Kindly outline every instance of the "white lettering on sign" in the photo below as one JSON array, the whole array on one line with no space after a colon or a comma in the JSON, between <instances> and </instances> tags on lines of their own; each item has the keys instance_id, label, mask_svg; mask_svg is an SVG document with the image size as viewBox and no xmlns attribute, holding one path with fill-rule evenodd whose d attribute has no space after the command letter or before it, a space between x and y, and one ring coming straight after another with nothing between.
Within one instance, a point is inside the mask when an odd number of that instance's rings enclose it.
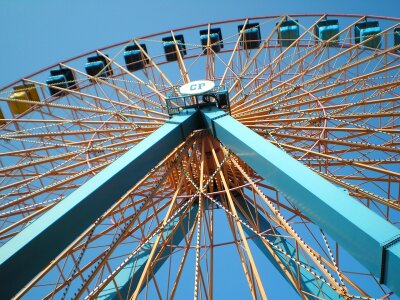
<instances>
[{"instance_id":1,"label":"white lettering on sign","mask_svg":"<svg viewBox=\"0 0 400 300\"><path fill-rule=\"evenodd\" d=\"M193 81L186 84L180 87L179 91L181 94L194 95L201 94L206 92L214 88L215 84L214 82L206 80L199 80L197 81Z\"/></svg>"}]
</instances>

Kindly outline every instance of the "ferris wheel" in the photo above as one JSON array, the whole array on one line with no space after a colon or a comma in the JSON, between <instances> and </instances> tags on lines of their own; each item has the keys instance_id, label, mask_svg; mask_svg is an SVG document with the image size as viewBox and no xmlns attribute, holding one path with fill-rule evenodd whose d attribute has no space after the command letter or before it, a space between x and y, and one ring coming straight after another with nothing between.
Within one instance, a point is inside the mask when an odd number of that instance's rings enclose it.
<instances>
[{"instance_id":1,"label":"ferris wheel","mask_svg":"<svg viewBox=\"0 0 400 300\"><path fill-rule=\"evenodd\" d=\"M189 299L286 299L295 295L302 299L397 299L400 294L400 18L356 15L315 15L270 16L202 24L136 38L80 55L26 77L0 90L0 294L2 299Z\"/></svg>"}]
</instances>

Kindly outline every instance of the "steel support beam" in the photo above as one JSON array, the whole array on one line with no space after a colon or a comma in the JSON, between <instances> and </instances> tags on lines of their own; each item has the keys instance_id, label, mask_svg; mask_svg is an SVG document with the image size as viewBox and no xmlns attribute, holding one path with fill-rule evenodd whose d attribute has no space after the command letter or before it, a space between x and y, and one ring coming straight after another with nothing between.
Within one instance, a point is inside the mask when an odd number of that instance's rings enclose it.
<instances>
[{"instance_id":1,"label":"steel support beam","mask_svg":"<svg viewBox=\"0 0 400 300\"><path fill-rule=\"evenodd\" d=\"M0 248L0 281L1 285L0 294L0 299L9 299L31 280L87 228L133 186L137 182L142 178L194 130L199 128L201 119L198 111L186 109L185 113L175 116L146 138L52 208L42 216L33 222Z\"/></svg>"},{"instance_id":2,"label":"steel support beam","mask_svg":"<svg viewBox=\"0 0 400 300\"><path fill-rule=\"evenodd\" d=\"M102 290L95 299L105 300L130 299L134 292L142 274L156 237L153 237L146 246L142 248L140 252L133 256L125 266L117 273L112 281L107 285ZM163 239L164 241L169 240L168 244L173 245L179 245L187 233L184 229L190 230L195 222L198 209L198 205L194 204L187 213L177 215L164 229L162 233ZM155 274L160 269L163 264L173 252L175 248L171 247L167 247L161 254L161 257L157 260L152 268L152 273ZM156 256L160 253L161 244L157 249L155 255ZM142 286L141 291L144 287L146 286Z\"/></svg>"},{"instance_id":3,"label":"steel support beam","mask_svg":"<svg viewBox=\"0 0 400 300\"><path fill-rule=\"evenodd\" d=\"M201 115L192 109L175 116L152 134L59 203L0 248L0 281L3 288L0 291L1 298L7 299L13 296L89 226L164 157L169 153L194 130L204 126L218 139L235 153L281 193L300 210L335 240L393 291L398 294L400 290L400 230L380 217L343 191L332 184L222 111L214 107L202 108Z\"/></svg>"},{"instance_id":4,"label":"steel support beam","mask_svg":"<svg viewBox=\"0 0 400 300\"><path fill-rule=\"evenodd\" d=\"M265 238L276 246L282 249L291 256L296 258L305 265L309 264L300 250L297 254L296 249L277 229L273 229L273 227L269 222L259 211L255 209L253 205L244 199L241 194L236 194L235 197L237 201L237 207L238 217L249 222L250 220L245 216L250 216L258 222L258 232L266 232L273 230L277 233L276 235L266 234ZM316 299L343 299L339 294L330 287L319 280L307 270L298 266L295 262L276 249L272 248L275 255L279 257L280 262L284 265L284 268L292 274L295 281L300 280L300 289L311 295L316 295ZM292 284L276 260L267 248L261 238L253 238L251 240L271 262L275 267L288 282ZM243 227L249 237L255 234L248 227ZM294 287L293 288L298 292L298 288Z\"/></svg>"},{"instance_id":5,"label":"steel support beam","mask_svg":"<svg viewBox=\"0 0 400 300\"><path fill-rule=\"evenodd\" d=\"M244 161L290 201L297 208L335 240L372 273L376 276L394 292L400 294L400 230L382 218L346 193L305 166L292 157L228 115L224 112L213 107L202 108L202 114L207 127L214 136Z\"/></svg>"}]
</instances>

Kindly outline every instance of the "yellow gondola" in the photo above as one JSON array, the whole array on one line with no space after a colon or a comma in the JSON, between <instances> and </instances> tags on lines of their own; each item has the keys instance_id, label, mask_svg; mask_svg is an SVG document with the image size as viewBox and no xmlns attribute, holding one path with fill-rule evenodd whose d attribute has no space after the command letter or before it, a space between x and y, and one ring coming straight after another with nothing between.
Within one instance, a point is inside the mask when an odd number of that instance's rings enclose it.
<instances>
[{"instance_id":1,"label":"yellow gondola","mask_svg":"<svg viewBox=\"0 0 400 300\"><path fill-rule=\"evenodd\" d=\"M27 100L30 101L40 102L40 100L36 89L34 85L32 84L28 84L24 85L18 86L13 87L14 91L9 97L13 101L9 101L9 105L10 109L13 114L21 114L25 112L33 106L35 104L23 102Z\"/></svg>"}]
</instances>

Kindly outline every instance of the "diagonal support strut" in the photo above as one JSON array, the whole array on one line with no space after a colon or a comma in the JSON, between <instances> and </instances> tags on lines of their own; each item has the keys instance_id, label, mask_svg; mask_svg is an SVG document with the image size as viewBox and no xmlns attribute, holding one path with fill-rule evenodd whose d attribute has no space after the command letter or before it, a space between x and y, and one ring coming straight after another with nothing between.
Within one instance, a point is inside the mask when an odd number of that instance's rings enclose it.
<instances>
[{"instance_id":1,"label":"diagonal support strut","mask_svg":"<svg viewBox=\"0 0 400 300\"><path fill-rule=\"evenodd\" d=\"M113 281L106 285L97 296L96 299L101 300L115 300L120 299L119 296L123 299L130 299L139 281L151 251L151 245L147 246L130 259L126 265L117 273ZM195 204L190 207L188 212L179 214L165 227L162 234L164 240L169 240L168 244L175 245L179 245L187 233L182 228L192 228L195 221L199 205ZM173 252L175 248L169 247L162 252L160 245L156 251L162 255L160 259L157 260L152 270L154 274L160 269L163 264ZM155 242L155 237L148 243L150 245ZM141 291L144 287L143 285L140 289Z\"/></svg>"},{"instance_id":2,"label":"diagonal support strut","mask_svg":"<svg viewBox=\"0 0 400 300\"><path fill-rule=\"evenodd\" d=\"M200 112L193 109L184 111L173 118L70 195L26 228L0 248L0 283L8 289L0 289L0 297L6 299L11 298L52 260L128 190L181 142L194 130L206 126L212 134L256 171L300 210L327 233L393 291L399 294L400 288L399 273L400 263L400 230L327 181L269 142L216 107L206 107Z\"/></svg>"},{"instance_id":3,"label":"diagonal support strut","mask_svg":"<svg viewBox=\"0 0 400 300\"><path fill-rule=\"evenodd\" d=\"M175 116L146 138L60 202L14 237L0 248L0 279L1 285L0 294L0 299L10 299L43 269L53 259L72 242L91 224L109 208L134 185L142 178L189 135L193 131L200 127L200 122L199 112L194 110L188 110L183 114Z\"/></svg>"},{"instance_id":4,"label":"diagonal support strut","mask_svg":"<svg viewBox=\"0 0 400 300\"><path fill-rule=\"evenodd\" d=\"M221 110L214 107L202 108L202 115L207 128L216 138L244 161L290 201L296 207L335 240L365 267L391 289L395 293L400 294L400 230L396 227L382 218L349 195L326 180L268 141Z\"/></svg>"},{"instance_id":5,"label":"diagonal support strut","mask_svg":"<svg viewBox=\"0 0 400 300\"><path fill-rule=\"evenodd\" d=\"M341 295L315 277L308 270L301 268L293 261L289 259L279 251L272 249L273 253L277 258L273 257L272 253L268 251L263 241L259 237L251 240L271 262L274 266L289 283L293 284L289 279L287 274L283 271L281 266L279 266L278 261L284 266L285 270L289 270L293 277L299 281L300 289L311 295L315 295L322 299L328 299L332 300L337 299L342 299ZM257 220L258 232L267 232L272 230L273 226L251 203L246 201L239 191L235 196L237 201L236 205L238 214L239 217L251 224L251 221L248 216L253 216L253 218ZM284 235L279 234L279 230L275 229L274 230L277 234L265 235L266 239L285 251L285 252L294 257L297 255L299 261L305 265L308 264L306 257L299 251L292 244ZM244 229L249 237L254 234L248 227L244 227Z\"/></svg>"}]
</instances>

